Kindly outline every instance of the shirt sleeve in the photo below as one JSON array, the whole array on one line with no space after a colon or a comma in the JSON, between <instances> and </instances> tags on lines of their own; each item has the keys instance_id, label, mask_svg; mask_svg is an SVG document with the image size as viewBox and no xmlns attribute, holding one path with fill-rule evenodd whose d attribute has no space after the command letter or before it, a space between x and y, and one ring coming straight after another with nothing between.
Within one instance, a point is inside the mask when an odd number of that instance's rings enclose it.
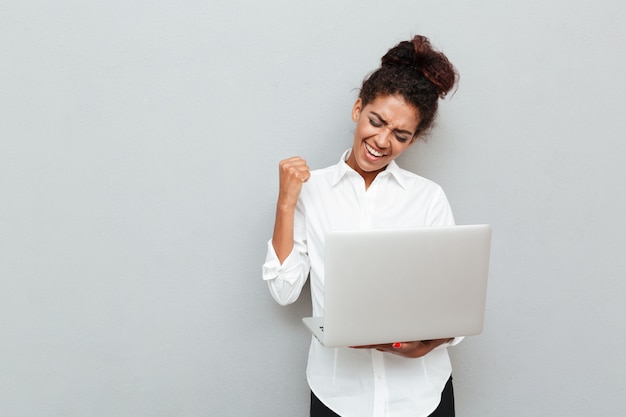
<instances>
[{"instance_id":1,"label":"shirt sleeve","mask_svg":"<svg viewBox=\"0 0 626 417\"><path fill-rule=\"evenodd\" d=\"M429 226L448 226L455 225L455 220L448 200L443 190L439 186L436 193L434 196L428 209Z\"/></svg>"},{"instance_id":2,"label":"shirt sleeve","mask_svg":"<svg viewBox=\"0 0 626 417\"><path fill-rule=\"evenodd\" d=\"M464 338L466 336L458 336L460 337L455 337L451 340L437 347L450 347L458 345Z\"/></svg>"},{"instance_id":3,"label":"shirt sleeve","mask_svg":"<svg viewBox=\"0 0 626 417\"><path fill-rule=\"evenodd\" d=\"M262 277L267 282L271 294L279 305L287 305L296 301L299 296L308 276L310 265L309 260L307 255L299 252L296 246L282 264L280 262L274 250L271 239L268 244L266 260L262 267Z\"/></svg>"}]
</instances>

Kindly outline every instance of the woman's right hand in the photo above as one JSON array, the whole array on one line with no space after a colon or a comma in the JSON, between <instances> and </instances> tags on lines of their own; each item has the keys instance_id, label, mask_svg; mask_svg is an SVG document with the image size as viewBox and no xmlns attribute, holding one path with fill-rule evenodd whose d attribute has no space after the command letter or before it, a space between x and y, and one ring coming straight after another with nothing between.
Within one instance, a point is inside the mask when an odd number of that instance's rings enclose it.
<instances>
[{"instance_id":1,"label":"woman's right hand","mask_svg":"<svg viewBox=\"0 0 626 417\"><path fill-rule=\"evenodd\" d=\"M304 182L308 181L310 177L310 170L305 160L299 156L295 156L281 161L279 164L279 196L278 200L279 206L286 208L295 208L299 196Z\"/></svg>"}]
</instances>

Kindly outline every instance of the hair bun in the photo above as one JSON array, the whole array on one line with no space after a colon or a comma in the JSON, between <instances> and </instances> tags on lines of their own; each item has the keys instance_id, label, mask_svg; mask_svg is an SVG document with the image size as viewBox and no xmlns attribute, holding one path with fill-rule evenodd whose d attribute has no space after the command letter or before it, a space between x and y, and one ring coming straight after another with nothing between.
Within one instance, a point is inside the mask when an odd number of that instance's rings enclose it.
<instances>
[{"instance_id":1,"label":"hair bun","mask_svg":"<svg viewBox=\"0 0 626 417\"><path fill-rule=\"evenodd\" d=\"M457 78L457 73L454 67L443 53L434 49L427 38L423 36L417 35L410 41L403 41L386 53L381 60L382 66L410 67L422 73L424 77L432 83L436 89L439 97L444 98L449 91L453 88Z\"/></svg>"}]
</instances>

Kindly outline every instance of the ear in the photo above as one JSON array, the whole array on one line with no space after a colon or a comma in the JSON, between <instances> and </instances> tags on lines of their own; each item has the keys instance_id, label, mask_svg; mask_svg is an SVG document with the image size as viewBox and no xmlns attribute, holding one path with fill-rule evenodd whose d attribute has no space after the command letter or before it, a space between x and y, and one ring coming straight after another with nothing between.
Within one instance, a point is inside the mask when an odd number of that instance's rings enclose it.
<instances>
[{"instance_id":1,"label":"ear","mask_svg":"<svg viewBox=\"0 0 626 417\"><path fill-rule=\"evenodd\" d=\"M354 122L358 122L362 109L362 102L361 98L358 98L355 103L352 110L352 119Z\"/></svg>"}]
</instances>

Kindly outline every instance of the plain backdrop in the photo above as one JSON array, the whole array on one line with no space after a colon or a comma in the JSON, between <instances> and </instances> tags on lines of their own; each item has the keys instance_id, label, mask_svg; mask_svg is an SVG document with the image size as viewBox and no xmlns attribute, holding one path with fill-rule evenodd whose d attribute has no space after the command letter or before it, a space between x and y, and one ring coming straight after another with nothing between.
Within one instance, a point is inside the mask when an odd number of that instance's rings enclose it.
<instances>
[{"instance_id":1,"label":"plain backdrop","mask_svg":"<svg viewBox=\"0 0 626 417\"><path fill-rule=\"evenodd\" d=\"M352 141L351 109L361 82L390 46L422 33L449 56L461 74L459 89L441 105L439 122L426 143L418 143L398 163L444 187L459 223L492 223L494 236L485 332L452 349L458 417L493 417L626 415L626 258L625 254L626 112L626 4L619 0L440 1L412 0L285 1L149 0L0 0L0 416L155 416L273 416L307 417L308 393L304 373L309 337L299 320L311 311L308 289L296 304L282 308L273 302L260 275L273 222L279 160L301 154L314 169L334 164Z\"/></svg>"}]
</instances>

